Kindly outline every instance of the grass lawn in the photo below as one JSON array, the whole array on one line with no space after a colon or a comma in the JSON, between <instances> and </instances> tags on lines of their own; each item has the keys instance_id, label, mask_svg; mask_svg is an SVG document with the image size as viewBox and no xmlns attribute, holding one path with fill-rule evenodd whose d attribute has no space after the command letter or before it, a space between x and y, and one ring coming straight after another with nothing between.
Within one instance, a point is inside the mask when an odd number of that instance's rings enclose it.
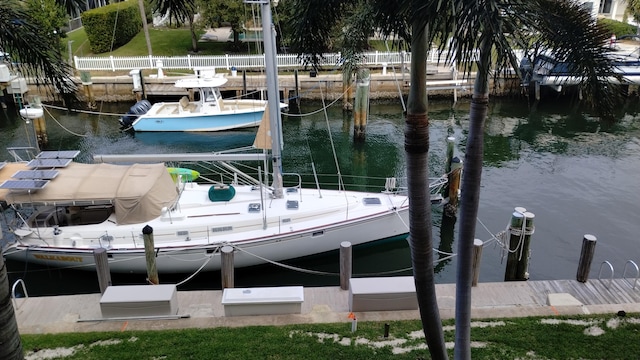
<instances>
[{"instance_id":1,"label":"grass lawn","mask_svg":"<svg viewBox=\"0 0 640 360\"><path fill-rule=\"evenodd\" d=\"M110 52L96 54L92 53L88 39L83 27L68 34L68 38L62 39L62 45L64 49L68 49L68 41L72 40L72 52L74 56L84 57L89 56L147 56L148 54L145 37L142 31L135 36L130 42ZM149 29L149 34L153 55L158 56L179 56L191 53L191 34L189 29L179 29L158 28L154 29ZM198 55L222 55L226 53L232 53L231 46L229 42L198 42ZM251 51L255 48L254 44L243 44L242 52L246 52ZM63 52L66 59L69 50ZM199 38L205 32L201 31L198 34Z\"/></svg>"},{"instance_id":2,"label":"grass lawn","mask_svg":"<svg viewBox=\"0 0 640 360\"><path fill-rule=\"evenodd\" d=\"M389 338L384 338L384 322L360 322L356 333L351 333L351 323L298 325L152 331L129 331L119 332L22 335L23 345L28 359L50 359L52 354L58 354L65 359L303 359L390 359L430 359L419 320L389 322ZM640 352L640 314L628 314L624 317L606 315L539 317L485 320L471 322L472 359L637 359ZM451 357L454 338L453 319L444 322L445 336Z\"/></svg>"}]
</instances>

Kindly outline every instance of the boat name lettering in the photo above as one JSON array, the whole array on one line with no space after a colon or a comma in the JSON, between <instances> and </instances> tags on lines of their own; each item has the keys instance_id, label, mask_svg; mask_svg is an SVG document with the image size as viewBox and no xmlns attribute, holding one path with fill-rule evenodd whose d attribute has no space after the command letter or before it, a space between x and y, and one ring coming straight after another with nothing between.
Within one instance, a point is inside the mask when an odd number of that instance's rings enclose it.
<instances>
[{"instance_id":1,"label":"boat name lettering","mask_svg":"<svg viewBox=\"0 0 640 360\"><path fill-rule=\"evenodd\" d=\"M38 259L45 260L65 261L68 262L83 262L83 261L82 257L78 256L53 255L38 254L34 254L34 257Z\"/></svg>"},{"instance_id":2,"label":"boat name lettering","mask_svg":"<svg viewBox=\"0 0 640 360\"><path fill-rule=\"evenodd\" d=\"M215 227L210 230L213 232L219 232L232 231L233 229L233 227L231 226L223 226L221 227Z\"/></svg>"}]
</instances>

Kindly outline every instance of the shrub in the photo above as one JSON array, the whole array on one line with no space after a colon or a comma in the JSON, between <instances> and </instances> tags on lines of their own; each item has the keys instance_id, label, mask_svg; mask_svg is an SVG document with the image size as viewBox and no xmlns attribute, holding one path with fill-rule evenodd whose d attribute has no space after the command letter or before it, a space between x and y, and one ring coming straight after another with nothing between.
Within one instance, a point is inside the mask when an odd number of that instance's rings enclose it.
<instances>
[{"instance_id":1,"label":"shrub","mask_svg":"<svg viewBox=\"0 0 640 360\"><path fill-rule=\"evenodd\" d=\"M598 19L598 23L603 26L609 30L611 34L615 34L618 36L629 34L636 34L636 26L631 25L626 23L614 20L608 19Z\"/></svg>"},{"instance_id":2,"label":"shrub","mask_svg":"<svg viewBox=\"0 0 640 360\"><path fill-rule=\"evenodd\" d=\"M82 21L93 53L101 53L110 51L127 43L136 35L140 32L142 26L140 14L137 2L133 0L120 2L87 11L82 14Z\"/></svg>"}]
</instances>

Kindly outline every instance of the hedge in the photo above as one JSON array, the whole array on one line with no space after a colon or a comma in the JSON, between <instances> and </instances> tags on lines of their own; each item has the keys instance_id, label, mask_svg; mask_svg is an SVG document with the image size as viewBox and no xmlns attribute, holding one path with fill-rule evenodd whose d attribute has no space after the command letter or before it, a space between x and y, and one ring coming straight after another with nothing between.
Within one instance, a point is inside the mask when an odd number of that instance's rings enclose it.
<instances>
[{"instance_id":1,"label":"hedge","mask_svg":"<svg viewBox=\"0 0 640 360\"><path fill-rule=\"evenodd\" d=\"M102 53L110 51L119 47L129 42L133 37L139 33L142 27L141 19L137 1L133 0L115 3L103 7L90 10L82 13L82 21L93 53Z\"/></svg>"}]
</instances>

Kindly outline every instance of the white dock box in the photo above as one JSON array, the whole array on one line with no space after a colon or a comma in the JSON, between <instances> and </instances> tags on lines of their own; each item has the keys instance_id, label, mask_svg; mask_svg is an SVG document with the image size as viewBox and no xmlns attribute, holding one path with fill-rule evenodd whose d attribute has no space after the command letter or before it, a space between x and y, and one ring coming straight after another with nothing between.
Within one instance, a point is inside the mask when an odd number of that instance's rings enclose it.
<instances>
[{"instance_id":1,"label":"white dock box","mask_svg":"<svg viewBox=\"0 0 640 360\"><path fill-rule=\"evenodd\" d=\"M414 279L412 276L402 276L400 277L383 277L361 278L351 278L349 289L349 307L350 311L380 311L413 310L418 309L417 298Z\"/></svg>"},{"instance_id":2,"label":"white dock box","mask_svg":"<svg viewBox=\"0 0 640 360\"><path fill-rule=\"evenodd\" d=\"M109 286L101 298L100 305L103 318L130 317L169 316L176 315L178 310L176 285L129 285L125 286Z\"/></svg>"},{"instance_id":3,"label":"white dock box","mask_svg":"<svg viewBox=\"0 0 640 360\"><path fill-rule=\"evenodd\" d=\"M0 64L0 83L7 83L11 81L15 76L12 76L7 65L5 64Z\"/></svg>"},{"instance_id":4,"label":"white dock box","mask_svg":"<svg viewBox=\"0 0 640 360\"><path fill-rule=\"evenodd\" d=\"M304 292L302 286L282 287L244 288L228 288L223 291L222 303L224 306L226 316L267 315L301 313L301 306L304 299Z\"/></svg>"},{"instance_id":5,"label":"white dock box","mask_svg":"<svg viewBox=\"0 0 640 360\"><path fill-rule=\"evenodd\" d=\"M28 90L26 79L22 77L20 77L12 80L11 79L10 86L7 87L7 93L10 94L23 94L27 92Z\"/></svg>"}]
</instances>

